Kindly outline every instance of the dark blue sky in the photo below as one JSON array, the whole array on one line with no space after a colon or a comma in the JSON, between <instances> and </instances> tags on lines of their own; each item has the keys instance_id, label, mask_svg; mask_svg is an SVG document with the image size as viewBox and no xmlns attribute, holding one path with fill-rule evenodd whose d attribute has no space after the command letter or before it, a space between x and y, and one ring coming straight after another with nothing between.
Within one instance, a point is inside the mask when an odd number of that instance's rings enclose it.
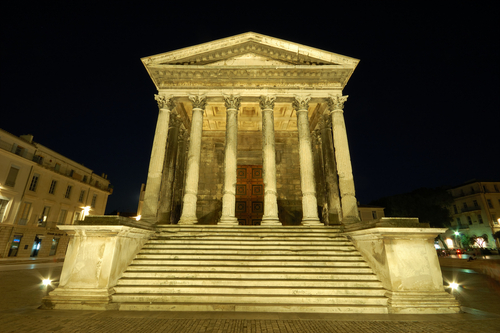
<instances>
[{"instance_id":1,"label":"dark blue sky","mask_svg":"<svg viewBox=\"0 0 500 333\"><path fill-rule=\"evenodd\" d=\"M150 153L158 111L153 96L155 88L139 58L252 31L357 58L361 61L343 93L351 95L344 108L358 199L365 204L380 197L406 192L417 188L459 184L471 178L500 180L499 142L500 122L500 14L494 1L445 1L426 8L422 2L405 1L383 6L374 1L366 6L350 2L346 5L324 6L308 4L299 7L254 2L239 9L237 3L227 7L213 3L209 5L165 2L158 6L144 2L138 5L123 1L114 6L62 1L27 3L11 1L9 5L1 4L0 67L0 127L16 135L31 133L36 141L91 168L97 173L107 173L116 190L109 199L107 212L136 210L140 185L146 181Z\"/></svg>"}]
</instances>

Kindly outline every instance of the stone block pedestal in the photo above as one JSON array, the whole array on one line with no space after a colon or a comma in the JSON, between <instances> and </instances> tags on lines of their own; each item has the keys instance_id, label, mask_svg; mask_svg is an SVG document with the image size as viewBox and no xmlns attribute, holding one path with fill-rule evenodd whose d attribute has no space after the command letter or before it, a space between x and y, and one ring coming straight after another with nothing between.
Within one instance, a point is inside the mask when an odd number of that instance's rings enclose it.
<instances>
[{"instance_id":1,"label":"stone block pedestal","mask_svg":"<svg viewBox=\"0 0 500 333\"><path fill-rule=\"evenodd\" d=\"M72 237L69 244L58 288L49 293L43 300L44 308L61 309L96 310L106 310L114 308L110 305L110 299L117 281L154 231L142 228L122 225L98 225L94 223L90 225L62 225L58 228L69 233ZM116 218L110 217L110 223L115 222ZM107 218L102 218L101 223L105 223Z\"/></svg>"},{"instance_id":2,"label":"stone block pedestal","mask_svg":"<svg viewBox=\"0 0 500 333\"><path fill-rule=\"evenodd\" d=\"M397 227L398 222L390 221L395 219L385 218L385 223L378 225L393 225L389 227L374 227L366 229L346 232L347 236L351 239L358 250L363 256L388 291L386 295L389 299L389 312L394 313L422 314L445 313L460 313L460 307L455 298L444 290L442 275L434 244L435 237L439 234L445 232L446 228L439 228Z\"/></svg>"}]
</instances>

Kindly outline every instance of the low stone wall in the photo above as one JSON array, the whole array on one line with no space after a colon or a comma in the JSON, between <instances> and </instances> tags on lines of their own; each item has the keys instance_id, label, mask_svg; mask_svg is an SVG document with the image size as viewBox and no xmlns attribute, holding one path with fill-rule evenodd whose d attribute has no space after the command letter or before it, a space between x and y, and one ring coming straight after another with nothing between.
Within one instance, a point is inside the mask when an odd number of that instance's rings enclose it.
<instances>
[{"instance_id":1,"label":"low stone wall","mask_svg":"<svg viewBox=\"0 0 500 333\"><path fill-rule=\"evenodd\" d=\"M500 282L500 260L479 259L471 261L470 262L464 259L449 258L443 257L439 257L439 262L442 267L454 267L467 269L471 269L478 272L489 276L499 282Z\"/></svg>"}]
</instances>

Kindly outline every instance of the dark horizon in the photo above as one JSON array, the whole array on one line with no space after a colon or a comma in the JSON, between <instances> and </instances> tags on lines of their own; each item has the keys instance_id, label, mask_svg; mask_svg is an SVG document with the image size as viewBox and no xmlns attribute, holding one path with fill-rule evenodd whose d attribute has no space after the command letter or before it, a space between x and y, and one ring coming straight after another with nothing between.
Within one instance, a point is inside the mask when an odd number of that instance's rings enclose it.
<instances>
[{"instance_id":1,"label":"dark horizon","mask_svg":"<svg viewBox=\"0 0 500 333\"><path fill-rule=\"evenodd\" d=\"M181 12L180 5L153 7L146 6L79 5L62 3L35 3L28 6L12 3L2 6L0 64L2 115L1 128L15 135L32 134L35 141L94 170L95 174L107 173L115 192L109 197L106 211L136 211L141 186L146 180L158 109L153 97L157 92L141 62L141 58L251 31L351 57L361 60L343 92L350 96L344 108L357 197L362 205L378 198L408 192L421 187L456 186L472 179L499 180L500 71L499 67L500 13L494 4L457 1L452 6L436 5L431 10L403 3L385 7L374 3L356 7L350 4L335 5L336 13L329 13L320 7L301 8L302 13L289 8L271 7L245 9L244 19L234 20L242 13L235 8L199 7L196 11L210 19L175 14ZM279 9L279 17L272 16Z\"/></svg>"}]
</instances>

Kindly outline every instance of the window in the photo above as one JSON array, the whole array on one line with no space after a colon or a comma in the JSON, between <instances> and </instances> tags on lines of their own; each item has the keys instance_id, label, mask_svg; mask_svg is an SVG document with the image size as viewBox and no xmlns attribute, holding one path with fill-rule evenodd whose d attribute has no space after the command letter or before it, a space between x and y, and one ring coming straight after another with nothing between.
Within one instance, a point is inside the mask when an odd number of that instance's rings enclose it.
<instances>
[{"instance_id":1,"label":"window","mask_svg":"<svg viewBox=\"0 0 500 333\"><path fill-rule=\"evenodd\" d=\"M21 208L20 213L20 217L18 223L20 225L26 225L28 221L31 208L32 204L29 202L24 202Z\"/></svg>"},{"instance_id":2,"label":"window","mask_svg":"<svg viewBox=\"0 0 500 333\"><path fill-rule=\"evenodd\" d=\"M487 199L487 203L489 208L494 208L490 199Z\"/></svg>"},{"instance_id":3,"label":"window","mask_svg":"<svg viewBox=\"0 0 500 333\"><path fill-rule=\"evenodd\" d=\"M54 194L55 192L55 190L57 182L56 180L52 180L49 190L49 194Z\"/></svg>"},{"instance_id":4,"label":"window","mask_svg":"<svg viewBox=\"0 0 500 333\"><path fill-rule=\"evenodd\" d=\"M470 190L473 195L475 192L473 187L471 185Z\"/></svg>"},{"instance_id":5,"label":"window","mask_svg":"<svg viewBox=\"0 0 500 333\"><path fill-rule=\"evenodd\" d=\"M456 220L458 226L460 227L461 225L461 221L459 217L457 217Z\"/></svg>"},{"instance_id":6,"label":"window","mask_svg":"<svg viewBox=\"0 0 500 333\"><path fill-rule=\"evenodd\" d=\"M61 210L59 217L58 224L65 224L66 219L67 215L67 210L63 210L65 209Z\"/></svg>"},{"instance_id":7,"label":"window","mask_svg":"<svg viewBox=\"0 0 500 333\"><path fill-rule=\"evenodd\" d=\"M38 174L34 174L32 178L31 183L29 189L31 191L36 191L36 189L40 175Z\"/></svg>"},{"instance_id":8,"label":"window","mask_svg":"<svg viewBox=\"0 0 500 333\"><path fill-rule=\"evenodd\" d=\"M25 148L21 146L15 146L14 154L15 152L15 154L20 156L24 156Z\"/></svg>"},{"instance_id":9,"label":"window","mask_svg":"<svg viewBox=\"0 0 500 333\"><path fill-rule=\"evenodd\" d=\"M468 207L466 202L463 203L463 208L466 210Z\"/></svg>"},{"instance_id":10,"label":"window","mask_svg":"<svg viewBox=\"0 0 500 333\"><path fill-rule=\"evenodd\" d=\"M472 225L472 221L470 216L467 216L467 218L469 225Z\"/></svg>"},{"instance_id":11,"label":"window","mask_svg":"<svg viewBox=\"0 0 500 333\"><path fill-rule=\"evenodd\" d=\"M56 162L54 169L57 173L58 172L60 171L61 164L57 163Z\"/></svg>"},{"instance_id":12,"label":"window","mask_svg":"<svg viewBox=\"0 0 500 333\"><path fill-rule=\"evenodd\" d=\"M42 215L39 222L42 223L47 221L49 215L50 209L50 207L49 206L45 206L43 210Z\"/></svg>"},{"instance_id":13,"label":"window","mask_svg":"<svg viewBox=\"0 0 500 333\"><path fill-rule=\"evenodd\" d=\"M91 202L91 207L94 208L95 208L97 198L97 194L94 194Z\"/></svg>"},{"instance_id":14,"label":"window","mask_svg":"<svg viewBox=\"0 0 500 333\"><path fill-rule=\"evenodd\" d=\"M72 190L72 186L70 185L68 185L67 188L65 195L65 198L70 198L71 190Z\"/></svg>"},{"instance_id":15,"label":"window","mask_svg":"<svg viewBox=\"0 0 500 333\"><path fill-rule=\"evenodd\" d=\"M81 190L80 194L79 199L78 201L82 203L83 203L84 195L85 195L85 191L83 190Z\"/></svg>"},{"instance_id":16,"label":"window","mask_svg":"<svg viewBox=\"0 0 500 333\"><path fill-rule=\"evenodd\" d=\"M494 185L494 188L496 192L500 192L498 187L495 183Z\"/></svg>"},{"instance_id":17,"label":"window","mask_svg":"<svg viewBox=\"0 0 500 333\"><path fill-rule=\"evenodd\" d=\"M14 187L16 182L17 177L19 170L19 168L14 166L11 166L6 180L5 183L6 186Z\"/></svg>"},{"instance_id":18,"label":"window","mask_svg":"<svg viewBox=\"0 0 500 333\"><path fill-rule=\"evenodd\" d=\"M60 238L53 238L52 241L51 248L49 254L49 256L51 256L55 255L57 250L59 239Z\"/></svg>"},{"instance_id":19,"label":"window","mask_svg":"<svg viewBox=\"0 0 500 333\"><path fill-rule=\"evenodd\" d=\"M75 212L73 222L73 224L80 219L80 212Z\"/></svg>"},{"instance_id":20,"label":"window","mask_svg":"<svg viewBox=\"0 0 500 333\"><path fill-rule=\"evenodd\" d=\"M3 221L3 220L9 200L1 199L0 200L0 223L4 222Z\"/></svg>"},{"instance_id":21,"label":"window","mask_svg":"<svg viewBox=\"0 0 500 333\"><path fill-rule=\"evenodd\" d=\"M491 216L494 224L498 225L499 223L499 222L496 217L496 214L492 214Z\"/></svg>"},{"instance_id":22,"label":"window","mask_svg":"<svg viewBox=\"0 0 500 333\"><path fill-rule=\"evenodd\" d=\"M83 182L86 183L87 183L87 177L85 174L83 177Z\"/></svg>"},{"instance_id":23,"label":"window","mask_svg":"<svg viewBox=\"0 0 500 333\"><path fill-rule=\"evenodd\" d=\"M372 215L373 219L377 219L377 212L376 211L372 211Z\"/></svg>"},{"instance_id":24,"label":"window","mask_svg":"<svg viewBox=\"0 0 500 333\"><path fill-rule=\"evenodd\" d=\"M454 213L457 214L458 214L458 210L456 205L453 205Z\"/></svg>"},{"instance_id":25,"label":"window","mask_svg":"<svg viewBox=\"0 0 500 333\"><path fill-rule=\"evenodd\" d=\"M479 224L483 224L483 220L481 214L477 214L478 219L479 223Z\"/></svg>"},{"instance_id":26,"label":"window","mask_svg":"<svg viewBox=\"0 0 500 333\"><path fill-rule=\"evenodd\" d=\"M474 207L477 207L475 208L479 207L477 200L473 200Z\"/></svg>"}]
</instances>

